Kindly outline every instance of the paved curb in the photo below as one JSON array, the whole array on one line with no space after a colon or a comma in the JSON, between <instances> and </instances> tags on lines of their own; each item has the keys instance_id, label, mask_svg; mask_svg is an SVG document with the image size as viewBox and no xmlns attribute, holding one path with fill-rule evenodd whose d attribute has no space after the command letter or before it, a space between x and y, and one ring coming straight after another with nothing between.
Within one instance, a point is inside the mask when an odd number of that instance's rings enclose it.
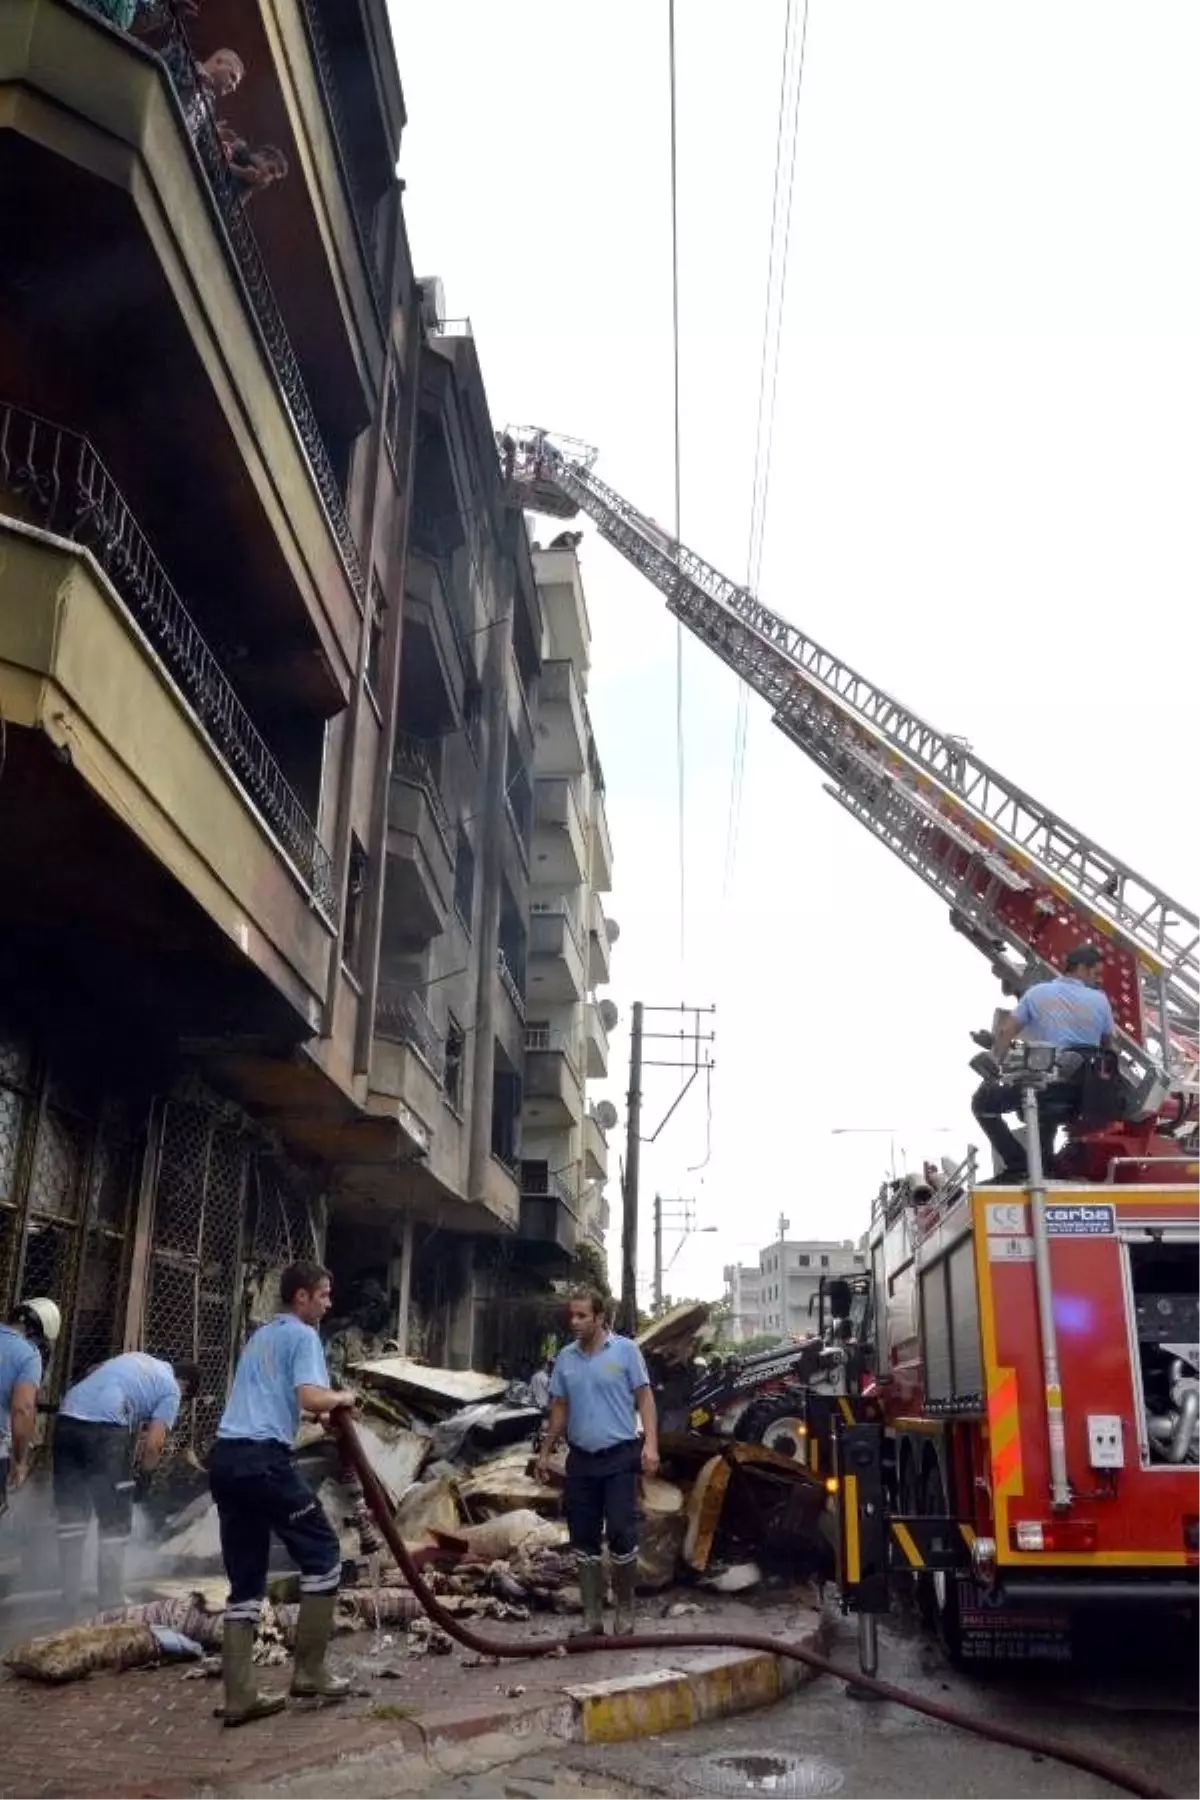
<instances>
[{"instance_id":1,"label":"paved curb","mask_svg":"<svg viewBox=\"0 0 1200 1800\"><path fill-rule=\"evenodd\" d=\"M772 1653L733 1648L696 1654L686 1664L564 1688L562 1700L548 1702L544 1696L526 1709L511 1705L461 1710L444 1717L425 1715L416 1720L428 1749L498 1733L596 1744L625 1742L768 1706L811 1681L818 1672L791 1658ZM828 1627L824 1620L798 1639L800 1646L822 1654L827 1647Z\"/></svg>"}]
</instances>

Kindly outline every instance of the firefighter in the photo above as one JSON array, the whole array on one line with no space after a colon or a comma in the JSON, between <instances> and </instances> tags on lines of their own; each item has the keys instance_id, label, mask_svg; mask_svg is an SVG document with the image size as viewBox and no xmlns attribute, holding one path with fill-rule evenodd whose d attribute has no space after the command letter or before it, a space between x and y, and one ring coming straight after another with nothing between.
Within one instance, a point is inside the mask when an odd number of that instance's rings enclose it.
<instances>
[{"instance_id":1,"label":"firefighter","mask_svg":"<svg viewBox=\"0 0 1200 1800\"><path fill-rule=\"evenodd\" d=\"M254 1332L243 1350L209 1463L210 1486L218 1510L222 1552L230 1589L223 1627L224 1725L235 1726L280 1711L285 1696L261 1694L255 1688L252 1658L254 1636L266 1590L272 1530L301 1569L301 1597L295 1644L292 1696L333 1700L345 1697L351 1684L332 1675L325 1662L340 1582L341 1547L321 1505L295 1465L293 1445L303 1412L327 1423L333 1411L356 1405L354 1394L330 1388L318 1327L332 1302L330 1273L315 1263L297 1263L284 1269L280 1283L281 1312Z\"/></svg>"},{"instance_id":2,"label":"firefighter","mask_svg":"<svg viewBox=\"0 0 1200 1800\"><path fill-rule=\"evenodd\" d=\"M36 1408L38 1388L61 1328L61 1315L56 1302L43 1296L26 1300L15 1308L7 1325L0 1325L0 1515L6 1510L9 1481L15 1490L23 1484L29 1472L29 1458L36 1430Z\"/></svg>"},{"instance_id":3,"label":"firefighter","mask_svg":"<svg viewBox=\"0 0 1200 1800\"><path fill-rule=\"evenodd\" d=\"M170 1363L141 1352L129 1352L102 1362L67 1391L60 1405L53 1446L54 1492L64 1613L73 1619L79 1612L84 1549L93 1511L98 1525L97 1589L100 1611L124 1607L123 1576L134 1501L143 1497L183 1401L195 1395L199 1370L193 1362Z\"/></svg>"},{"instance_id":4,"label":"firefighter","mask_svg":"<svg viewBox=\"0 0 1200 1800\"><path fill-rule=\"evenodd\" d=\"M657 1414L644 1359L636 1343L609 1330L602 1296L586 1288L570 1296L569 1319L574 1341L558 1354L550 1384L551 1413L538 1458L539 1475L545 1480L553 1450L564 1435L569 1445L564 1503L571 1541L578 1562L583 1614L579 1635L603 1633L604 1576L602 1542L606 1527L615 1599L615 1635L633 1634L638 1546L637 1522L639 1470L653 1476L658 1470Z\"/></svg>"},{"instance_id":5,"label":"firefighter","mask_svg":"<svg viewBox=\"0 0 1200 1800\"><path fill-rule=\"evenodd\" d=\"M1057 1128L1078 1112L1086 1063L1093 1052L1113 1048L1116 1027L1111 1006L1102 985L1103 955L1094 945L1084 943L1066 955L1064 976L1030 986L1015 1009L997 1026L992 1053L1000 1065L1019 1036L1066 1053L1077 1052L1076 1067L1063 1079L1050 1082L1038 1096L1043 1165L1051 1169ZM996 1152L1002 1170L992 1179L996 1184L1022 1182L1029 1173L1025 1149L1004 1120L1004 1114L1021 1112L1023 1098L1020 1083L991 1080L983 1083L972 1098L972 1112Z\"/></svg>"}]
</instances>

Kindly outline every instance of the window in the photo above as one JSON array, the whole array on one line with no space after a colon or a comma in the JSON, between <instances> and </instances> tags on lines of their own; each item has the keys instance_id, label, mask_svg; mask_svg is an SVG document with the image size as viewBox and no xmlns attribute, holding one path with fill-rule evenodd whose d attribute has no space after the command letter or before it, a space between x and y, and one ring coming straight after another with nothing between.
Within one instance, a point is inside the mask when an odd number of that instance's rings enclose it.
<instances>
[{"instance_id":1,"label":"window","mask_svg":"<svg viewBox=\"0 0 1200 1800\"><path fill-rule=\"evenodd\" d=\"M803 1268L809 1267L811 1263L811 1259L809 1254L805 1253L798 1256L798 1265Z\"/></svg>"},{"instance_id":2,"label":"window","mask_svg":"<svg viewBox=\"0 0 1200 1800\"><path fill-rule=\"evenodd\" d=\"M356 977L361 976L362 920L368 863L367 852L356 836L352 836L345 899L342 959L345 967Z\"/></svg>"},{"instance_id":3,"label":"window","mask_svg":"<svg viewBox=\"0 0 1200 1800\"><path fill-rule=\"evenodd\" d=\"M470 840L460 824L457 831L454 896L455 909L464 928L469 936L472 928L475 881L475 856Z\"/></svg>"},{"instance_id":4,"label":"window","mask_svg":"<svg viewBox=\"0 0 1200 1800\"><path fill-rule=\"evenodd\" d=\"M372 578L369 616L367 624L368 638L366 676L366 683L373 697L379 701L382 670L382 661L387 603L377 575L373 574Z\"/></svg>"},{"instance_id":5,"label":"window","mask_svg":"<svg viewBox=\"0 0 1200 1800\"><path fill-rule=\"evenodd\" d=\"M462 1108L466 1035L462 1027L452 1015L448 1015L444 1062L443 1086L446 1100L456 1113L461 1113Z\"/></svg>"},{"instance_id":6,"label":"window","mask_svg":"<svg viewBox=\"0 0 1200 1800\"><path fill-rule=\"evenodd\" d=\"M853 1257L854 1266L859 1267L865 1267L866 1259L864 1253L855 1253Z\"/></svg>"},{"instance_id":7,"label":"window","mask_svg":"<svg viewBox=\"0 0 1200 1800\"><path fill-rule=\"evenodd\" d=\"M819 1259L821 1268L829 1268L829 1258L827 1254L822 1254Z\"/></svg>"}]
</instances>

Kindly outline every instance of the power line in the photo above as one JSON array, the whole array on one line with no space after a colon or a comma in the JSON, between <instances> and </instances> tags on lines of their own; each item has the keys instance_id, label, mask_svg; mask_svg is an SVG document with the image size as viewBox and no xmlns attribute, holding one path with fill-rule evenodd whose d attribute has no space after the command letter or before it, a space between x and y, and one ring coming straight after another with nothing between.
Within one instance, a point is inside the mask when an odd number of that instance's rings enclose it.
<instances>
[{"instance_id":1,"label":"power line","mask_svg":"<svg viewBox=\"0 0 1200 1800\"><path fill-rule=\"evenodd\" d=\"M670 181L672 276L674 478L674 537L677 545L681 537L681 437L680 412L679 262L678 255L676 59L675 0L668 0L668 33L670 108ZM686 932L685 766L684 747L684 649L682 621L676 619L676 719L680 964L682 969L685 960Z\"/></svg>"},{"instance_id":2,"label":"power line","mask_svg":"<svg viewBox=\"0 0 1200 1800\"><path fill-rule=\"evenodd\" d=\"M763 320L755 451L746 568L746 587L755 594L759 583L769 499L776 396L786 290L800 95L803 79L808 21L808 0L804 0L798 53L795 58L795 83L789 120L788 94L794 36L795 0L787 0L778 108L771 227ZM744 685L739 684L730 785L724 890L727 899L732 887L741 814L749 720L749 695ZM781 214L783 219L783 241L776 280L776 248ZM785 121L789 121L785 188L783 184ZM776 298L773 355L771 322L773 294ZM768 360L772 366L768 393Z\"/></svg>"}]
</instances>

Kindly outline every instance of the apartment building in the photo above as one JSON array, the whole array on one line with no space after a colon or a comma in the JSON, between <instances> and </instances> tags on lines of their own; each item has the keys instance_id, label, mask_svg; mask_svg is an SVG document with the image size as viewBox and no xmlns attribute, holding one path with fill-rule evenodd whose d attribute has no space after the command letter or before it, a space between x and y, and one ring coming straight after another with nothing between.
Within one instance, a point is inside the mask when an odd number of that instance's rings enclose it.
<instances>
[{"instance_id":1,"label":"apartment building","mask_svg":"<svg viewBox=\"0 0 1200 1800\"><path fill-rule=\"evenodd\" d=\"M724 1299L729 1311L729 1338L732 1343L742 1343L763 1333L766 1327L763 1315L762 1288L762 1269L756 1265L739 1264L725 1266L723 1273L725 1287Z\"/></svg>"},{"instance_id":2,"label":"apartment building","mask_svg":"<svg viewBox=\"0 0 1200 1800\"><path fill-rule=\"evenodd\" d=\"M397 1334L456 1363L487 1358L496 1291L544 1223L522 1212L520 1158L535 810L535 720L545 630L524 521L504 493L471 329L447 321L438 283L415 279L395 169L406 112L383 0L165 3L127 33L78 0L8 0L0 43L0 192L8 197L0 339L0 1308L39 1291L57 1299L68 1322L46 1384L51 1399L88 1364L125 1346L200 1357L203 1395L175 1433L178 1444L207 1445L245 1327L272 1307L279 1265L301 1254L327 1255L344 1305L366 1274L384 1281ZM214 53L231 48L246 72L215 113Z\"/></svg>"},{"instance_id":3,"label":"apartment building","mask_svg":"<svg viewBox=\"0 0 1200 1800\"><path fill-rule=\"evenodd\" d=\"M851 1240L777 1240L759 1253L762 1330L800 1337L816 1329L816 1299L822 1278L860 1273L867 1267L866 1252Z\"/></svg>"},{"instance_id":4,"label":"apartment building","mask_svg":"<svg viewBox=\"0 0 1200 1800\"><path fill-rule=\"evenodd\" d=\"M495 1333L489 1329L496 1274L522 1231L519 1150L525 1051L530 875L534 825L534 725L543 625L524 520L505 498L476 345L468 320L445 321L440 282L422 282L426 315L397 717L390 781L380 953L366 1108L353 1156L337 1169L330 1221L329 1260L349 1288L369 1277L392 1293L396 1338L404 1349L457 1365L495 1360Z\"/></svg>"},{"instance_id":5,"label":"apartment building","mask_svg":"<svg viewBox=\"0 0 1200 1800\"><path fill-rule=\"evenodd\" d=\"M584 1240L602 1250L609 1220L605 1186L610 1168L604 1109L589 1105L588 1083L608 1077L608 1032L617 1022L616 1007L597 993L608 981L616 925L605 918L602 897L611 890L612 862L603 777L587 706L591 634L574 533L564 533L547 548L535 547L533 561L542 614L543 632L534 760L534 812L526 998L525 1083L522 1117L521 1204L523 1234L568 1258Z\"/></svg>"}]
</instances>

